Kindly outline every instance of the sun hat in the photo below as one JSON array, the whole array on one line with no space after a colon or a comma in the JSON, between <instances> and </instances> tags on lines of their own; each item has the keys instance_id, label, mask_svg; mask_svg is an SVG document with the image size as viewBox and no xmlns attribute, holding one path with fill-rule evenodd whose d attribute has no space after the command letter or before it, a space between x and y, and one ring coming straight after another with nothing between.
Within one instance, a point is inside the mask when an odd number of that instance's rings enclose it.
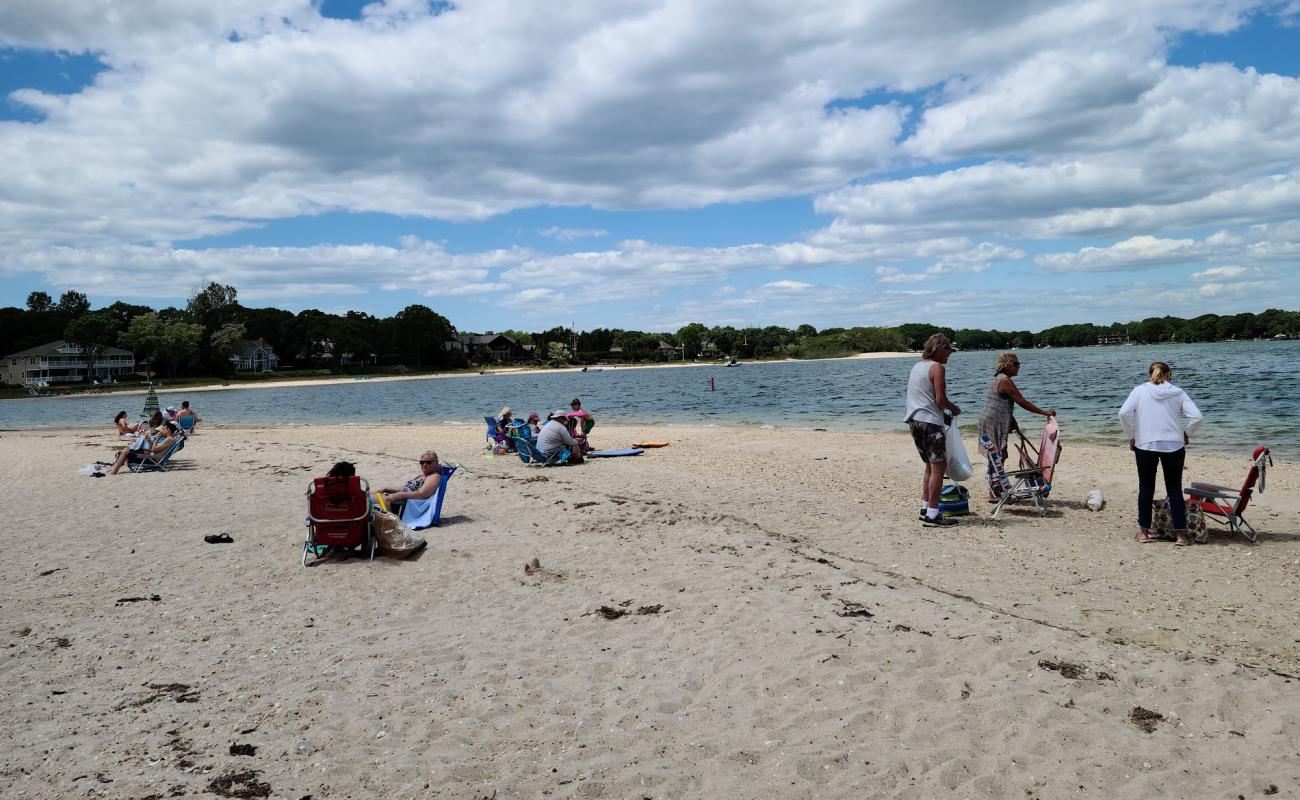
<instances>
[{"instance_id":1,"label":"sun hat","mask_svg":"<svg viewBox=\"0 0 1300 800\"><path fill-rule=\"evenodd\" d=\"M562 409L553 412L548 416L548 420L555 419L560 419L562 420L567 418L569 412Z\"/></svg>"},{"instance_id":2,"label":"sun hat","mask_svg":"<svg viewBox=\"0 0 1300 800\"><path fill-rule=\"evenodd\" d=\"M527 417L527 421L532 422L530 421L535 421L540 420L540 415L536 412L530 412Z\"/></svg>"},{"instance_id":3,"label":"sun hat","mask_svg":"<svg viewBox=\"0 0 1300 800\"><path fill-rule=\"evenodd\" d=\"M168 405L170 406L165 407L165 411L175 413L177 410L175 406Z\"/></svg>"}]
</instances>

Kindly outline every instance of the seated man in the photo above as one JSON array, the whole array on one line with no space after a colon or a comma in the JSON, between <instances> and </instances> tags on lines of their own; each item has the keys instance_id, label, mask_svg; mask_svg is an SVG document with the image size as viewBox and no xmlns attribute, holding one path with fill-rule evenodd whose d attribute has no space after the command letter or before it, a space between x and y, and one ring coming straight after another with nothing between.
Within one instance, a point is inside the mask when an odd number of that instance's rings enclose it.
<instances>
[{"instance_id":1,"label":"seated man","mask_svg":"<svg viewBox=\"0 0 1300 800\"><path fill-rule=\"evenodd\" d=\"M548 460L556 456L567 447L571 453L578 455L581 451L579 444L570 432L567 423L567 412L560 410L549 415L547 421L541 428L536 441L536 446L541 455Z\"/></svg>"},{"instance_id":2,"label":"seated man","mask_svg":"<svg viewBox=\"0 0 1300 800\"><path fill-rule=\"evenodd\" d=\"M182 402L180 410L177 415L177 421L190 417L193 417L193 422L188 424L191 430L201 421L201 417L191 409L189 401L187 400ZM184 426L188 423L180 423Z\"/></svg>"},{"instance_id":3,"label":"seated man","mask_svg":"<svg viewBox=\"0 0 1300 800\"><path fill-rule=\"evenodd\" d=\"M175 422L164 422L157 435L150 438L146 437L139 445L133 444L123 448L108 474L117 474L123 465L143 462L148 457L159 458L167 453L172 445L181 434Z\"/></svg>"},{"instance_id":4,"label":"seated man","mask_svg":"<svg viewBox=\"0 0 1300 800\"><path fill-rule=\"evenodd\" d=\"M391 487L379 489L386 506L398 516L402 516L407 500L428 500L436 493L441 482L438 455L430 449L419 456L420 474L408 481L400 488Z\"/></svg>"}]
</instances>

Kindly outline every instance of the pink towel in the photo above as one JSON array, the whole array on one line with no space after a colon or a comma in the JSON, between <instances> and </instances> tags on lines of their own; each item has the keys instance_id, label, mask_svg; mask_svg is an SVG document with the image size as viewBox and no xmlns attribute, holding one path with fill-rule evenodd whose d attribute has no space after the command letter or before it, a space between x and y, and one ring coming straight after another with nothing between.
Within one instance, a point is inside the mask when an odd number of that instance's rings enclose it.
<instances>
[{"instance_id":1,"label":"pink towel","mask_svg":"<svg viewBox=\"0 0 1300 800\"><path fill-rule=\"evenodd\" d=\"M1059 426L1054 416L1048 418L1039 447L1039 466L1043 471L1044 480L1051 484L1053 470L1059 447Z\"/></svg>"}]
</instances>

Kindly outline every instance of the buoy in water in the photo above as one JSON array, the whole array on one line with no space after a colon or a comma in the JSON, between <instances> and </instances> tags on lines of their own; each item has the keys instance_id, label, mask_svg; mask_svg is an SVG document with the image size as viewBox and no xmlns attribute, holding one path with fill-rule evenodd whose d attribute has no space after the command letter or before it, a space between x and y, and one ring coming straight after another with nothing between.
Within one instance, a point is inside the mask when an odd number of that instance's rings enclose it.
<instances>
[{"instance_id":1,"label":"buoy in water","mask_svg":"<svg viewBox=\"0 0 1300 800\"><path fill-rule=\"evenodd\" d=\"M711 392L716 390L714 377L709 377L709 388Z\"/></svg>"}]
</instances>

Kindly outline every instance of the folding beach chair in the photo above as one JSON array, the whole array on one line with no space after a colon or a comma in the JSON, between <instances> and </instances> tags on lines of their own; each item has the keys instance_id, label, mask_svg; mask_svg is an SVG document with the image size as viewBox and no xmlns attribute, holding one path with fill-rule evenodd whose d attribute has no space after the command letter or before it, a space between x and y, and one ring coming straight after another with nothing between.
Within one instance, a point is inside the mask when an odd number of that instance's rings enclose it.
<instances>
[{"instance_id":1,"label":"folding beach chair","mask_svg":"<svg viewBox=\"0 0 1300 800\"><path fill-rule=\"evenodd\" d=\"M518 440L520 458L524 463L539 466L552 466L567 463L571 456L570 450L565 448L548 458L541 453L533 442L525 438Z\"/></svg>"},{"instance_id":2,"label":"folding beach chair","mask_svg":"<svg viewBox=\"0 0 1300 800\"><path fill-rule=\"evenodd\" d=\"M1251 467L1239 491L1210 483L1193 482L1184 490L1189 504L1198 506L1207 517L1228 526L1231 531L1242 534L1252 544L1257 542L1258 533L1243 515L1251 499L1257 482L1260 494L1265 490L1266 466L1273 466L1269 447L1259 446L1253 452Z\"/></svg>"},{"instance_id":3,"label":"folding beach chair","mask_svg":"<svg viewBox=\"0 0 1300 800\"><path fill-rule=\"evenodd\" d=\"M177 418L177 424L181 431L187 435L192 433L196 424L196 419L192 416L186 416Z\"/></svg>"},{"instance_id":4,"label":"folding beach chair","mask_svg":"<svg viewBox=\"0 0 1300 800\"><path fill-rule=\"evenodd\" d=\"M168 463L173 455L184 448L186 438L184 434L179 434L168 449L161 456L145 455L138 461L127 461L131 471L136 473L156 470L165 472L168 468Z\"/></svg>"},{"instance_id":5,"label":"folding beach chair","mask_svg":"<svg viewBox=\"0 0 1300 800\"><path fill-rule=\"evenodd\" d=\"M487 446L492 447L496 445L500 440L496 431L496 427L498 423L497 418L490 416L483 416L487 427L486 436Z\"/></svg>"},{"instance_id":6,"label":"folding beach chair","mask_svg":"<svg viewBox=\"0 0 1300 800\"><path fill-rule=\"evenodd\" d=\"M1016 445L1020 470L1031 470L1036 468L1042 470L1042 478L1047 487L1046 497L1053 481L1054 471L1062 450L1059 432L1059 424L1054 417L1049 417L1038 447L1034 447L1025 437L1020 429L1016 428L1013 432L1019 441Z\"/></svg>"},{"instance_id":7,"label":"folding beach chair","mask_svg":"<svg viewBox=\"0 0 1300 800\"><path fill-rule=\"evenodd\" d=\"M988 458L994 470L990 482L994 484L999 496L991 517L996 520L1005 506L1012 503L1032 500L1041 515L1046 513L1045 501L1051 489L1051 484L1045 480L1043 468L1037 466L1026 469L1007 471L1000 454L989 437L981 434L979 442L980 448Z\"/></svg>"},{"instance_id":8,"label":"folding beach chair","mask_svg":"<svg viewBox=\"0 0 1300 800\"><path fill-rule=\"evenodd\" d=\"M413 530L439 526L442 506L448 482L453 474L457 471L459 465L439 465L440 481L439 486L434 495L425 500L406 500L403 506L401 517L402 522Z\"/></svg>"},{"instance_id":9,"label":"folding beach chair","mask_svg":"<svg viewBox=\"0 0 1300 800\"><path fill-rule=\"evenodd\" d=\"M372 529L372 516L368 483L357 475L342 477L316 477L308 487L308 514L306 521L308 531L303 550L302 563L306 568L308 555L312 554L318 562L323 556L324 548L341 548L359 546L373 561L376 545Z\"/></svg>"}]
</instances>

